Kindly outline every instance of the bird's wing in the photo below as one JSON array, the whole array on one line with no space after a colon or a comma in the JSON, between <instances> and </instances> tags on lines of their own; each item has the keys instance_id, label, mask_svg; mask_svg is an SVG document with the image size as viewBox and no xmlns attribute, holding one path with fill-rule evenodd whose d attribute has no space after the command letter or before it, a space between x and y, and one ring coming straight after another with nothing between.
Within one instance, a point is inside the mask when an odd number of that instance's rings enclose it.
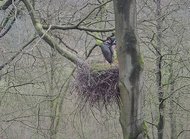
<instances>
[{"instance_id":1,"label":"bird's wing","mask_svg":"<svg viewBox=\"0 0 190 139\"><path fill-rule=\"evenodd\" d=\"M111 64L113 61L113 50L112 52L109 45L104 43L101 47L102 52L105 59Z\"/></svg>"}]
</instances>

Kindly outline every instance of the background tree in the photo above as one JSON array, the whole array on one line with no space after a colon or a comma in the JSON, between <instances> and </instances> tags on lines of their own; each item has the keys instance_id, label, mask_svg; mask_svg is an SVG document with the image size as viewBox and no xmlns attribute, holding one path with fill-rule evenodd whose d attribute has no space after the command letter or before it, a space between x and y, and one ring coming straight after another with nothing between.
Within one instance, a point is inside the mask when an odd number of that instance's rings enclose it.
<instances>
[{"instance_id":1,"label":"background tree","mask_svg":"<svg viewBox=\"0 0 190 139\"><path fill-rule=\"evenodd\" d=\"M0 96L0 138L18 139L37 138L43 139L44 138L72 138L91 139L95 138L106 139L120 139L124 137L136 134L135 131L141 127L142 119L138 121L130 132L122 132L119 121L119 116L124 119L129 117L122 116L122 112L132 108L132 98L127 102L125 98L119 102L123 101L127 107L119 107L124 111L119 111L116 104L111 105L105 109L96 109L100 107L90 107L86 104L78 99L76 92L73 92L73 83L76 73L72 74L73 69L77 64L85 62L91 65L99 63L109 68L114 66L106 63L101 53L100 49L96 44L106 39L115 29L114 7L117 7L114 0L114 6L111 0L58 0L54 1L50 0L35 0L30 1L26 0L21 1L17 0L1 0L0 5ZM133 38L131 42L136 42L135 49L139 52L139 46L144 57L144 67L143 78L144 82L140 82L145 87L141 88L145 95L145 100L142 105L144 114L140 112L145 120L147 132L150 137L154 139L158 138L158 132L164 138L175 138L186 139L190 136L189 123L189 52L189 0L180 0L170 1L166 0L158 1L150 1L140 0L136 2L136 13L137 19L131 15L135 11L126 11L130 12L131 22L121 22L121 25L126 25L127 30L122 30L120 35L117 30L116 33L119 38L119 48L124 44L123 40L127 41L129 40L121 38L125 31L132 31L127 29L135 28L134 33L130 33L129 38ZM120 65L123 72L126 70L130 71L133 65L129 65L131 56L122 52L127 51L118 49ZM164 128L158 128L158 124L161 119L159 115L164 116ZM159 102L158 95L158 87L164 92L162 96L162 102ZM161 104L164 104L164 114L159 111ZM160 2L160 11L159 15L156 11L158 2ZM158 71L159 71L162 78L157 83ZM157 21L161 22L161 27L157 31ZM161 33L160 43L158 40L159 33ZM127 88L131 83L130 79L129 83L125 84ZM128 27L129 23L135 26ZM161 45L160 52L157 47ZM117 21L122 17L117 16ZM125 106L121 102L119 106ZM124 58L119 56L124 54ZM126 63L128 67L124 69ZM133 114L138 113L133 110ZM124 17L121 21L128 18ZM121 64L122 60L125 64ZM126 95L124 92L122 96Z\"/></svg>"}]
</instances>

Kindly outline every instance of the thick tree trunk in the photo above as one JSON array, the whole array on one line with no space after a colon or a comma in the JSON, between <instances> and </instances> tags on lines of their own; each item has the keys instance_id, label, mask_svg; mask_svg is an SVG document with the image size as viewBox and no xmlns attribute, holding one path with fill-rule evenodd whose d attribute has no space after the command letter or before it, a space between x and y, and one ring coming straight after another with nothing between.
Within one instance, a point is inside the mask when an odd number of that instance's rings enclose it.
<instances>
[{"instance_id":1,"label":"thick tree trunk","mask_svg":"<svg viewBox=\"0 0 190 139\"><path fill-rule=\"evenodd\" d=\"M161 9L161 0L157 0L156 3L157 8L156 9L156 15L157 21L156 19L157 25L156 24L157 33L157 37L156 60L156 80L157 90L159 102L159 113L158 130L158 139L163 139L164 127L165 122L164 124L165 119L164 114L165 105L163 100L164 94L162 84L162 74L161 70L162 66L162 57L161 53L162 43L162 31L161 26L162 26Z\"/></svg>"},{"instance_id":2,"label":"thick tree trunk","mask_svg":"<svg viewBox=\"0 0 190 139\"><path fill-rule=\"evenodd\" d=\"M141 57L139 52L137 40L136 35L136 0L114 0L115 17L116 29L116 33L118 53L120 80L119 81L120 95L120 99L121 99L119 104L120 110L120 123L122 128L123 134L123 138L126 139L131 139L144 138L142 128L142 124L143 122L141 110L142 105L140 103L141 99L142 100L139 88L141 71Z\"/></svg>"}]
</instances>

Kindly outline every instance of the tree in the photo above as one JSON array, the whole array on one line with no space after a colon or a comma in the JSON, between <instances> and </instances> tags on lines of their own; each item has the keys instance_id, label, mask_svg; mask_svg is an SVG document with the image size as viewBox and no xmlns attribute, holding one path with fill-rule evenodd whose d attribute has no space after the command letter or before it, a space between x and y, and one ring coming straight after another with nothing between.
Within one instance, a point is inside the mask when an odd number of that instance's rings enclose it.
<instances>
[{"instance_id":1,"label":"tree","mask_svg":"<svg viewBox=\"0 0 190 139\"><path fill-rule=\"evenodd\" d=\"M137 15L136 17L136 0L114 0L115 18L116 34L118 51L119 69L119 76L120 100L119 104L120 110L120 123L122 127L123 134L123 138L126 139L133 139L144 138L142 126L143 124L142 109L141 100L142 102L142 97L140 89L140 80L142 69L142 65L141 58L136 35L137 31L136 26Z\"/></svg>"},{"instance_id":2,"label":"tree","mask_svg":"<svg viewBox=\"0 0 190 139\"><path fill-rule=\"evenodd\" d=\"M9 0L5 0L0 3L0 7L4 7L1 9L5 10L4 6L8 9L14 7L7 19L3 24L2 22L2 28L6 31L1 31L0 37L3 37L8 34L9 29L11 33L11 27L15 26L15 21L19 21L20 17L15 16L15 13L20 10L20 5L22 8L21 13L25 8L27 16L27 21L31 22L27 26L31 25L33 31L34 29L36 35L39 40L37 42L35 46L40 47L39 53L40 53L42 47L45 46L46 48L42 50L42 55L38 54L45 62L41 65L46 71L44 75L47 76L47 80L43 82L43 77L41 79L45 87L40 93L44 94L47 90L48 95L40 95L45 99L46 103L50 103L50 107L47 108L43 105L47 105L45 103L41 104L41 102L32 104L37 105L38 109L36 113L34 114L37 120L37 124L34 123L31 127L37 131L36 135L40 137L44 135L47 138L57 138L58 125L60 125L60 118L65 119L60 116L61 114L63 99L67 89L69 80L67 78L64 84L60 79L64 79L67 75L61 76L56 75L57 71L57 61L53 57L50 57L50 61L54 60L49 65L47 57L43 57L44 51L49 50L48 44L54 51L56 48L56 51L67 59L71 61L71 62L66 61L62 61L63 63L71 66L79 64L82 61L77 54L76 49L74 53L64 42L64 39L59 36L61 33L59 34L58 30L65 30L61 32L67 32L72 29L76 31L75 33L81 31L85 34L85 32L105 32L115 30L113 29L109 30L104 29L88 28L84 28L91 25L96 24L102 21L94 21L95 23L88 22L88 17L90 20L90 16L95 10L99 15L99 9L104 5L111 1L103 1L95 5L95 9L92 5L92 9L88 14L84 13L84 19L76 20L79 23L77 23L71 18L74 21L68 25L62 26L58 25L52 26L51 23L46 24L41 16L41 8L39 12L36 8L40 2L36 1L31 1L27 0L19 1L21 3L15 7L15 1ZM1 66L1 70L6 69L7 65L15 62L19 56L23 54L23 51L26 46L30 46L34 39L33 39L21 48L18 53L17 53ZM42 127L44 125L43 121L47 122L48 126L51 125L49 129ZM81 6L81 9L85 9L91 6L88 6L89 2L85 7ZM54 11L52 9L46 12L49 18L51 15L47 13ZM46 115L43 115L46 110L51 112ZM67 67L63 67L65 68L59 72L62 73ZM35 61L40 59L34 56ZM60 90L59 88L62 83L63 85ZM32 98L29 102L34 102ZM23 39L25 36L23 30ZM77 14L80 12L76 9ZM60 44L57 40L61 41L61 45ZM31 92L27 91L26 90L26 94ZM40 48L41 43L44 45L41 47ZM46 116L50 119L46 120ZM8 1L9 5L5 4ZM51 4L51 0L46 0L50 2ZM67 47L60 46L63 44L63 45ZM49 132L43 132L47 130ZM60 63L58 67L60 68ZM45 107L47 109L42 109ZM8 122L12 120L7 120ZM65 72L66 75L68 72ZM44 39L44 43L42 43ZM54 62L56 61L56 65ZM49 100L49 96L51 97ZM87 47L87 45L84 46Z\"/></svg>"},{"instance_id":3,"label":"tree","mask_svg":"<svg viewBox=\"0 0 190 139\"><path fill-rule=\"evenodd\" d=\"M0 138L13 138L12 135L16 139L15 131L19 139L28 137L37 138L47 138L58 139L63 137L74 136L74 138L88 139L97 138L121 139L122 133L124 139L139 138L145 138L148 128L151 138L155 139L170 138L172 139L189 137L189 87L190 72L189 63L189 19L188 0L177 0L173 1L161 0L146 1L142 0L137 1L133 0L58 0L54 1L50 0L1 0L0 3L0 62L0 113L1 133ZM72 74L68 75L74 68L84 62L87 66L88 72L81 71L87 76L87 81L86 85L89 85L90 70L94 70L101 60L102 66L95 71L100 78L100 68L104 72L114 67L118 77L118 71L115 67L104 62L97 44L101 44L115 29L116 22L116 36L117 38L120 79L119 84L121 96L121 100L117 101L119 92L118 85L116 79L113 88L106 89L105 85L100 92L104 97L103 89L113 95L113 90L117 90L116 100L119 104L119 111L117 107L111 107L111 112L114 112L114 116L108 112L110 107L105 111L101 108L101 114L93 108L89 110L89 105L85 105L85 109L80 109L76 112L73 104L87 102L77 100L75 94L67 93L73 91L68 84L73 81ZM113 81L109 82L105 81L105 76L101 76L100 81L110 85ZM140 52L144 55L143 64L140 54L139 46L142 48ZM142 95L141 88L141 81L143 82L143 91L147 93ZM142 65L144 72L145 77L141 80L142 71ZM145 94L145 99L143 106L140 104ZM94 88L99 89L95 80ZM144 106L145 116L141 113ZM96 94L91 96L93 98L98 98ZM143 123L144 119L148 126ZM121 120L117 120L119 115Z\"/></svg>"},{"instance_id":4,"label":"tree","mask_svg":"<svg viewBox=\"0 0 190 139\"><path fill-rule=\"evenodd\" d=\"M157 0L156 3L157 8L156 9L157 25L156 27L157 31L157 45L156 50L157 48L156 55L156 80L157 90L159 102L159 120L157 130L158 128L158 139L163 139L164 128L165 120L164 114L165 106L165 102L163 101L164 95L163 89L162 86L162 71L161 73L162 65L162 55L161 51L162 45L162 27L161 10L161 0Z\"/></svg>"}]
</instances>

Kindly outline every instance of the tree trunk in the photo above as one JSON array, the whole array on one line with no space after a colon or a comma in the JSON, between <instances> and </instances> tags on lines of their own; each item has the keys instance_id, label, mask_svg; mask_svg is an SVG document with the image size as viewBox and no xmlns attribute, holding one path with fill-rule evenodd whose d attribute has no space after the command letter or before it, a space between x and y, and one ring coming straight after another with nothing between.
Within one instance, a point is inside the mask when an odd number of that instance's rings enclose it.
<instances>
[{"instance_id":1,"label":"tree trunk","mask_svg":"<svg viewBox=\"0 0 190 139\"><path fill-rule=\"evenodd\" d=\"M177 135L176 122L176 113L175 115L176 108L177 108L175 103L173 102L174 98L173 95L170 99L170 119L171 133L171 139L177 139ZM171 90L172 93L174 90L174 84L172 84L171 87L170 91Z\"/></svg>"},{"instance_id":2,"label":"tree trunk","mask_svg":"<svg viewBox=\"0 0 190 139\"><path fill-rule=\"evenodd\" d=\"M142 106L140 102L142 100L140 90L139 91L140 78L142 67L141 58L138 46L136 35L136 0L114 0L115 19L116 29L117 47L118 51L119 71L119 77L120 99L119 105L120 111L120 123L122 128L123 134L123 138L126 139L137 139L144 138L142 127L143 120L142 117L142 112L141 110Z\"/></svg>"},{"instance_id":3,"label":"tree trunk","mask_svg":"<svg viewBox=\"0 0 190 139\"><path fill-rule=\"evenodd\" d=\"M157 21L156 19L157 25L156 24L157 33L157 37L156 60L156 80L157 90L159 102L159 113L158 130L158 139L163 139L164 127L164 120L165 122L164 113L165 105L163 100L164 94L162 84L162 74L161 70L162 66L162 57L161 53L162 43L162 26L161 9L161 0L157 0L156 3L157 8L156 9L156 15Z\"/></svg>"},{"instance_id":4,"label":"tree trunk","mask_svg":"<svg viewBox=\"0 0 190 139\"><path fill-rule=\"evenodd\" d=\"M173 61L172 58L169 66L169 74L170 72L168 83L170 85L169 88L170 86L169 90L170 88L169 93L174 95L171 95L170 102L170 120L171 134L170 132L171 136L171 139L177 139L177 135L176 122L176 114L175 112L177 108L175 102L174 104L175 97L174 92L175 86L174 88L175 83L174 76L173 65ZM173 54L172 49L170 52L171 56Z\"/></svg>"},{"instance_id":5,"label":"tree trunk","mask_svg":"<svg viewBox=\"0 0 190 139\"><path fill-rule=\"evenodd\" d=\"M50 110L51 114L50 121L50 139L57 139L57 135L61 118L62 114L62 108L65 95L69 87L70 79L74 71L74 70L70 72L72 73L68 73L68 76L59 90L59 94L57 94L56 98L51 101L50 102ZM55 49L51 49L50 63L50 75L49 88L49 95L55 94L55 88L56 88L54 84L55 84L55 80L56 76L55 77L56 63L55 65L56 57L56 51Z\"/></svg>"},{"instance_id":6,"label":"tree trunk","mask_svg":"<svg viewBox=\"0 0 190 139\"><path fill-rule=\"evenodd\" d=\"M57 113L56 108L56 102L57 98L54 100L50 101L50 109L51 115L50 120L51 118L50 122L51 120L50 127L50 131L49 136L50 134L50 139L56 139L57 129L58 131L57 127L58 127L56 124L56 119L55 121ZM54 88L55 71L55 58L56 54L55 49L52 48L51 50L50 59L50 79L48 87L49 85L49 95L53 94L55 93Z\"/></svg>"}]
</instances>

